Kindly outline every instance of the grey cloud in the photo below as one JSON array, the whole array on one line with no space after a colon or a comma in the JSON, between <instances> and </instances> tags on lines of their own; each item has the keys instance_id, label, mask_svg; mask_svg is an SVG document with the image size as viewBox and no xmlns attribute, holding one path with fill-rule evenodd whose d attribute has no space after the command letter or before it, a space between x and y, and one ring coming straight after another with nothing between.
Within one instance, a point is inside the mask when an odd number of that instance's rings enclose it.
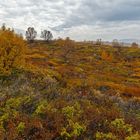
<instances>
[{"instance_id":1,"label":"grey cloud","mask_svg":"<svg viewBox=\"0 0 140 140\"><path fill-rule=\"evenodd\" d=\"M81 32L85 33L86 32L90 32L90 30L96 30L98 35L99 29L96 28L102 29L106 34L112 30L114 31L119 30L117 31L123 30L125 33L125 27L124 23L132 26L127 26L128 28L133 28L133 26L138 25L140 20L140 0L60 0L62 1L54 0L13 0L15 1L7 0L4 1L0 1L0 23L6 22L7 24L13 26L15 29L17 26L23 31L29 26L34 26L38 30L44 28L48 28L48 26L57 34L77 36L74 30L77 30L78 34ZM119 25L122 26L118 29L114 28ZM92 34L91 37L92 39Z\"/></svg>"},{"instance_id":2,"label":"grey cloud","mask_svg":"<svg viewBox=\"0 0 140 140\"><path fill-rule=\"evenodd\" d=\"M132 1L133 0L97 0L99 1L93 0L95 1L87 0L83 0L81 3L81 4L73 13L68 19L67 18L64 24L56 27L55 29L57 30L65 28L69 28L74 26L87 25L94 25L101 22L118 22L134 20L140 20L140 1L136 0Z\"/></svg>"}]
</instances>

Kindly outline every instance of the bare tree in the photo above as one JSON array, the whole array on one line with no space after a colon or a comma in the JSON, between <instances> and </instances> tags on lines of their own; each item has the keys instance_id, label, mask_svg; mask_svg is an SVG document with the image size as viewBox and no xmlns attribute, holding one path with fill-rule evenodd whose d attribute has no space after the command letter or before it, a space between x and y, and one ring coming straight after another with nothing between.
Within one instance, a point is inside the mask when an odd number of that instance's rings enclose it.
<instances>
[{"instance_id":1,"label":"bare tree","mask_svg":"<svg viewBox=\"0 0 140 140\"><path fill-rule=\"evenodd\" d=\"M68 37L66 37L65 41L64 39L64 44L62 46L62 56L64 60L64 61L68 62L70 58L70 56L72 53L73 51L74 53L75 47L75 42Z\"/></svg>"},{"instance_id":2,"label":"bare tree","mask_svg":"<svg viewBox=\"0 0 140 140\"><path fill-rule=\"evenodd\" d=\"M50 42L48 41L52 40L53 36L51 32L52 31L50 31L45 30L41 32L41 39L42 37L45 41Z\"/></svg>"},{"instance_id":3,"label":"bare tree","mask_svg":"<svg viewBox=\"0 0 140 140\"><path fill-rule=\"evenodd\" d=\"M22 33L19 33L19 37L23 39L24 38Z\"/></svg>"},{"instance_id":4,"label":"bare tree","mask_svg":"<svg viewBox=\"0 0 140 140\"><path fill-rule=\"evenodd\" d=\"M4 32L6 29L6 25L7 24L3 23L1 28Z\"/></svg>"},{"instance_id":5,"label":"bare tree","mask_svg":"<svg viewBox=\"0 0 140 140\"><path fill-rule=\"evenodd\" d=\"M117 39L114 39L112 43L112 46L115 47L120 47L121 45Z\"/></svg>"},{"instance_id":6,"label":"bare tree","mask_svg":"<svg viewBox=\"0 0 140 140\"><path fill-rule=\"evenodd\" d=\"M97 39L95 44L99 46L103 45L102 44L102 39Z\"/></svg>"},{"instance_id":7,"label":"bare tree","mask_svg":"<svg viewBox=\"0 0 140 140\"><path fill-rule=\"evenodd\" d=\"M33 27L29 27L27 30L25 36L26 34L26 38L29 42L33 42L37 35L37 33Z\"/></svg>"},{"instance_id":8,"label":"bare tree","mask_svg":"<svg viewBox=\"0 0 140 140\"><path fill-rule=\"evenodd\" d=\"M138 48L139 45L135 42L134 41L131 45L131 47L136 48Z\"/></svg>"}]
</instances>

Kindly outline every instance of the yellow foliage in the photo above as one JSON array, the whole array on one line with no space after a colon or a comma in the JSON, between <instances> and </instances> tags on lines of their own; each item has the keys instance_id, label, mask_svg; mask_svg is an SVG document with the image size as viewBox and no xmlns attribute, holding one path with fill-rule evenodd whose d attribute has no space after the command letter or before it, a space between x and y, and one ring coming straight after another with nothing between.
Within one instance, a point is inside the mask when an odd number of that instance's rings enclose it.
<instances>
[{"instance_id":1,"label":"yellow foliage","mask_svg":"<svg viewBox=\"0 0 140 140\"><path fill-rule=\"evenodd\" d=\"M113 55L110 53L105 52L107 51L102 51L101 56L102 59L108 61L112 61L113 59Z\"/></svg>"},{"instance_id":2,"label":"yellow foliage","mask_svg":"<svg viewBox=\"0 0 140 140\"><path fill-rule=\"evenodd\" d=\"M38 53L33 53L35 54L26 55L26 58L44 58L49 57L47 55L43 55Z\"/></svg>"},{"instance_id":3,"label":"yellow foliage","mask_svg":"<svg viewBox=\"0 0 140 140\"><path fill-rule=\"evenodd\" d=\"M18 35L8 29L4 30L0 29L0 75L9 75L15 67L16 68L21 68L23 66L24 60L24 54L26 49L24 48L26 48L25 45L26 47L24 40Z\"/></svg>"}]
</instances>

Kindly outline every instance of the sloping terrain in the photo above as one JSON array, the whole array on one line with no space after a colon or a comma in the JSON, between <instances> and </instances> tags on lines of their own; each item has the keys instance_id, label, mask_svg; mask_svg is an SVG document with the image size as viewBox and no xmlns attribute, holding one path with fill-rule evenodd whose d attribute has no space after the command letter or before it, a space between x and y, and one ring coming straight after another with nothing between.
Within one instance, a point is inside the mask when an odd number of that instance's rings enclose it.
<instances>
[{"instance_id":1,"label":"sloping terrain","mask_svg":"<svg viewBox=\"0 0 140 140\"><path fill-rule=\"evenodd\" d=\"M125 47L119 48L114 48L110 46L98 46L91 44L86 43L80 44L82 43L76 43L72 46L69 47L57 46L53 43L49 45L45 44L37 44L32 47L29 54L27 56L29 61L34 65L40 68L47 70L49 74L53 75L59 82L65 83L67 87L74 87L79 86L84 83L97 89L110 92L113 94L117 92L118 93L130 96L140 96L140 48L130 48Z\"/></svg>"},{"instance_id":2,"label":"sloping terrain","mask_svg":"<svg viewBox=\"0 0 140 140\"><path fill-rule=\"evenodd\" d=\"M62 42L55 41L49 44L40 42L29 45L26 55L27 68L20 70L14 70L10 76L0 77L0 139L3 140L132 140L140 140L140 48L114 48L110 46L99 46L88 43Z\"/></svg>"}]
</instances>

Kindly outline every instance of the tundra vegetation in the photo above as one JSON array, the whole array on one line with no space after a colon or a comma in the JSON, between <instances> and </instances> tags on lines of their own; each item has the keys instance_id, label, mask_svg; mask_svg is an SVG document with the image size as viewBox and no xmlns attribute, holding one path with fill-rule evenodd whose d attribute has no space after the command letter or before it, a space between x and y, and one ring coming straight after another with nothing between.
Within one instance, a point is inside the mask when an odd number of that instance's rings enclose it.
<instances>
[{"instance_id":1,"label":"tundra vegetation","mask_svg":"<svg viewBox=\"0 0 140 140\"><path fill-rule=\"evenodd\" d=\"M112 45L105 45L99 40L97 41L101 43L83 42L77 42L70 39L71 38L53 40L48 42L46 36L46 31L42 32L42 37L47 41L36 41L33 43L37 33L34 28L28 28L26 35L28 41L27 42L19 35L18 35L12 30L3 26L0 30L0 140L139 140L140 138L140 49L137 44L133 43L131 48L126 46L122 47L118 44L117 40L114 40Z\"/></svg>"}]
</instances>

